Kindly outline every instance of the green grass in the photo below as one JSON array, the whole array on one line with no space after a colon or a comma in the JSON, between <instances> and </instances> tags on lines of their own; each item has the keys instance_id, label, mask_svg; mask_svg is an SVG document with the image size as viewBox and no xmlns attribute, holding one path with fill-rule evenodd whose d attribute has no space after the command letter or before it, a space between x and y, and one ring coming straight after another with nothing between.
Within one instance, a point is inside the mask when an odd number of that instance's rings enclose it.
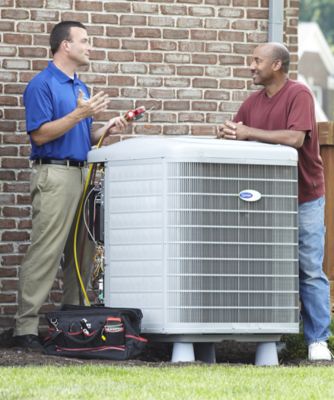
<instances>
[{"instance_id":1,"label":"green grass","mask_svg":"<svg viewBox=\"0 0 334 400\"><path fill-rule=\"evenodd\" d=\"M315 366L293 367L282 367L229 366L216 364L210 365L153 367L88 365L71 367L4 367L0 369L0 400L32 399L59 400L65 399L74 400L78 399L82 400L109 399L117 400L184 399L196 400L201 399L282 399L287 400L334 399L334 367Z\"/></svg>"}]
</instances>

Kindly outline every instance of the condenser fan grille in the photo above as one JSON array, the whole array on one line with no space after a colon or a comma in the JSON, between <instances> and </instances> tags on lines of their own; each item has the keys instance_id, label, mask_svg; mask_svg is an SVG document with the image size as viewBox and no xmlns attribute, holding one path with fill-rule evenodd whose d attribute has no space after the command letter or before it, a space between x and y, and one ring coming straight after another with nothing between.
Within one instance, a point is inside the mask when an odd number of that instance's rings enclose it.
<instances>
[{"instance_id":1,"label":"condenser fan grille","mask_svg":"<svg viewBox=\"0 0 334 400\"><path fill-rule=\"evenodd\" d=\"M297 166L200 163L184 162L169 162L167 166L167 283L168 323L286 323L298 321L298 246L297 223ZM260 193L260 200L253 202L245 201L240 198L239 193L246 190L252 190Z\"/></svg>"}]
</instances>

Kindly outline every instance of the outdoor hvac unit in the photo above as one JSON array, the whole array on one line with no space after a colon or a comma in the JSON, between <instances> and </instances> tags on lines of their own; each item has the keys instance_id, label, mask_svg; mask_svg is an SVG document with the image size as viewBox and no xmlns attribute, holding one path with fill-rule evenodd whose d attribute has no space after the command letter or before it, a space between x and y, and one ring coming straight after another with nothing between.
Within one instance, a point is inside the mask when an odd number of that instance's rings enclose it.
<instances>
[{"instance_id":1,"label":"outdoor hvac unit","mask_svg":"<svg viewBox=\"0 0 334 400\"><path fill-rule=\"evenodd\" d=\"M105 304L114 307L136 307L143 311L142 331L147 334L158 335L178 343L224 340L223 338L275 342L285 333L299 332L297 193L297 152L291 147L250 142L219 140L215 138L177 137L140 137L89 152L89 162L105 162L105 174L103 186L105 263Z\"/></svg>"}]
</instances>

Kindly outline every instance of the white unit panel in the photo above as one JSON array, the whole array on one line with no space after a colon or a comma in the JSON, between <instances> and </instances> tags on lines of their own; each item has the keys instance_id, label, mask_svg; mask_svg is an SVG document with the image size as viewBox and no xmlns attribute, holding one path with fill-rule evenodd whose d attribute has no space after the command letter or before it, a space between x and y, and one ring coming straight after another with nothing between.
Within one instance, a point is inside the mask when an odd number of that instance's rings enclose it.
<instances>
[{"instance_id":1,"label":"white unit panel","mask_svg":"<svg viewBox=\"0 0 334 400\"><path fill-rule=\"evenodd\" d=\"M142 330L147 333L180 334L232 333L277 334L297 332L299 325L298 242L298 192L297 152L289 147L247 142L232 142L191 137L187 138L152 138L132 139L92 152L89 157L90 162L106 162L105 189L105 247L106 251L105 302L109 306L141 308L143 312ZM256 193L256 201L247 201L247 195Z\"/></svg>"}]
</instances>

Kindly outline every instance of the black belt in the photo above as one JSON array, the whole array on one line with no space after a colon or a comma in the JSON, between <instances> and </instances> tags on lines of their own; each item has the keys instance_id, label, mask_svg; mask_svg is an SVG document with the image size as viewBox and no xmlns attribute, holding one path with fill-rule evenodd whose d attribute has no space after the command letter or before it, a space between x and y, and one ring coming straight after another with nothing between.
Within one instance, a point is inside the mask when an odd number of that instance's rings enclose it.
<instances>
[{"instance_id":1,"label":"black belt","mask_svg":"<svg viewBox=\"0 0 334 400\"><path fill-rule=\"evenodd\" d=\"M84 167L86 164L86 162L84 161L68 160L52 159L35 159L37 160L32 160L37 164L44 164L59 165L77 167Z\"/></svg>"}]
</instances>

